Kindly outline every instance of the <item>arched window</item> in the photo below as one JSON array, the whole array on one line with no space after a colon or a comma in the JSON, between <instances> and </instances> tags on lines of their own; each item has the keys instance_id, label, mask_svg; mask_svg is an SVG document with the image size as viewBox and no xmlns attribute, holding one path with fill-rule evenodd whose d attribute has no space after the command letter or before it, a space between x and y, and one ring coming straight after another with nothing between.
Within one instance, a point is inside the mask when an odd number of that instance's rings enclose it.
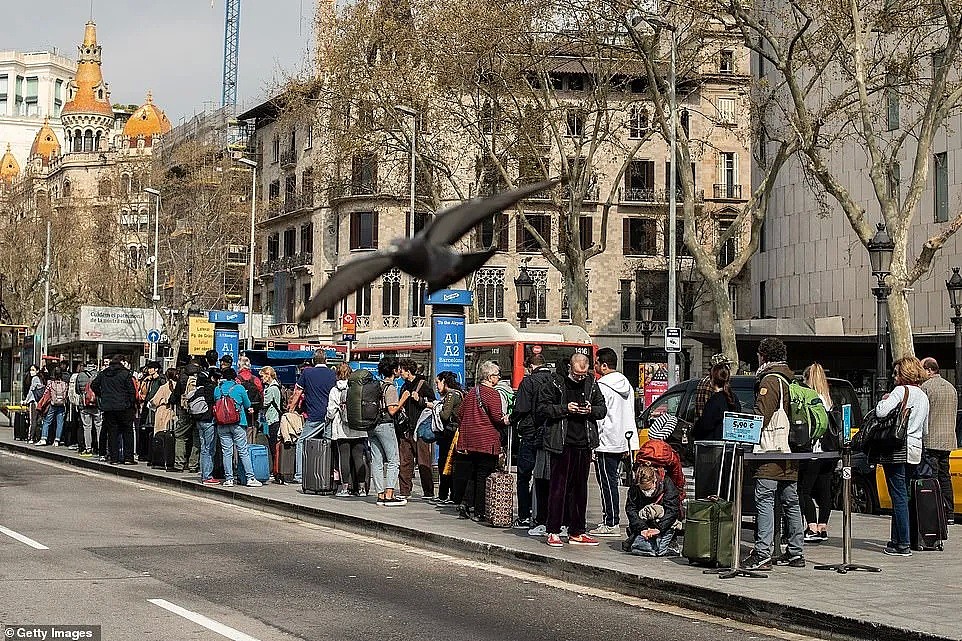
<instances>
[{"instance_id":1,"label":"arched window","mask_svg":"<svg viewBox=\"0 0 962 641\"><path fill-rule=\"evenodd\" d=\"M102 177L98 183L98 195L102 197L108 197L112 195L112 187L110 179L106 177Z\"/></svg>"},{"instance_id":2,"label":"arched window","mask_svg":"<svg viewBox=\"0 0 962 641\"><path fill-rule=\"evenodd\" d=\"M74 133L73 138L73 146L72 148L74 152L79 152L83 151L83 135L80 129L76 129Z\"/></svg>"},{"instance_id":3,"label":"arched window","mask_svg":"<svg viewBox=\"0 0 962 641\"><path fill-rule=\"evenodd\" d=\"M86 130L84 134L84 144L83 151L88 152L92 152L94 149L94 143L93 134L92 130Z\"/></svg>"},{"instance_id":4,"label":"arched window","mask_svg":"<svg viewBox=\"0 0 962 641\"><path fill-rule=\"evenodd\" d=\"M100 131L96 132L94 146L94 150L99 150L101 147L101 137L102 135Z\"/></svg>"},{"instance_id":5,"label":"arched window","mask_svg":"<svg viewBox=\"0 0 962 641\"><path fill-rule=\"evenodd\" d=\"M121 178L121 182L123 194L129 196L131 193L131 178L130 174L123 174Z\"/></svg>"},{"instance_id":6,"label":"arched window","mask_svg":"<svg viewBox=\"0 0 962 641\"><path fill-rule=\"evenodd\" d=\"M65 180L63 184L63 196L66 197L70 197L71 195L71 184L70 182Z\"/></svg>"}]
</instances>

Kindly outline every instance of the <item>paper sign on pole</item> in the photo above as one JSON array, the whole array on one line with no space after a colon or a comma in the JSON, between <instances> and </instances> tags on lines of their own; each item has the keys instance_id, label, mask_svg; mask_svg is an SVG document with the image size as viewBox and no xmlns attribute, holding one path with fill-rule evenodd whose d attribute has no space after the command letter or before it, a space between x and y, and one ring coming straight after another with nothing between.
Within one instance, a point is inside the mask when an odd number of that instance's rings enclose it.
<instances>
[{"instance_id":1,"label":"paper sign on pole","mask_svg":"<svg viewBox=\"0 0 962 641\"><path fill-rule=\"evenodd\" d=\"M214 347L214 324L201 317L193 316L189 318L189 328L188 349L189 355L202 355Z\"/></svg>"}]
</instances>

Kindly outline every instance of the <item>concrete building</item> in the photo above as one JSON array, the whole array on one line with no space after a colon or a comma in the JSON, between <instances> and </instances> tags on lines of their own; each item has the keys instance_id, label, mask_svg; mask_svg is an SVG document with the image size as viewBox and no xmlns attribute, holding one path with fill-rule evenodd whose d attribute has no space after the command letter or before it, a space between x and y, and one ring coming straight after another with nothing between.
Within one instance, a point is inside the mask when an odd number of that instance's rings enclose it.
<instances>
[{"instance_id":1,"label":"concrete building","mask_svg":"<svg viewBox=\"0 0 962 641\"><path fill-rule=\"evenodd\" d=\"M294 321L307 299L337 267L396 238L416 233L430 218L429 195L440 193L438 211L459 201L456 191L418 170L416 183L417 205L411 216L409 152L403 141L411 120L381 105L377 117L396 119L385 128L378 144L360 145L349 154L333 154L332 124L346 116L325 111L312 118L291 119L280 96L239 115L255 124L254 145L257 160L260 215L257 243L258 282L254 297L255 311L262 309L276 317L266 336L279 340L315 338L325 341L337 339L341 312L356 312L359 330L423 325L425 321L424 284L393 271L303 328ZM620 128L620 138L597 154L590 189L581 212L580 238L584 246L607 235L606 251L588 260L588 331L598 344L615 348L629 376L637 377L639 363L664 360L661 335L667 319L667 279L668 145L657 136L642 145L622 177L618 177L626 146L646 133L651 106L640 83L627 82L609 103L612 119ZM745 144L749 110L739 108L749 76L749 58L736 40L720 36L698 75L700 82L689 85L680 106L681 120L692 140L703 142L705 151L694 158L698 210L708 214L709 233L717 233L735 217L750 194L750 150ZM523 264L537 283L529 325L533 328L572 322L561 274L543 257L532 237L518 219L505 213L472 234L467 244L477 247L497 246L498 254L463 285L476 293L472 321L515 320L518 308L513 281ZM446 164L457 169L448 181L458 183L460 193L472 196L498 191L499 179L489 181L475 172L484 156L470 138L459 139L456 127L445 128L439 106L424 105L435 121L418 116L418 146L450 149ZM714 325L713 309L700 291L700 280L679 239L680 320L687 329L710 330ZM551 76L560 101L575 106L591 83L584 66L561 60ZM532 198L524 203L525 213L556 249L565 240L559 234L558 213L548 198ZM700 342L685 340L682 374L701 370L703 357ZM640 304L646 296L655 303L653 337L648 348L642 336ZM566 149L545 145L544 159L550 175L558 175ZM523 183L525 158L509 160L510 168ZM604 201L614 193L606 230L602 230ZM736 283L733 291L738 307L747 306L747 298ZM363 105L353 104L350 119L365 118Z\"/></svg>"}]
</instances>

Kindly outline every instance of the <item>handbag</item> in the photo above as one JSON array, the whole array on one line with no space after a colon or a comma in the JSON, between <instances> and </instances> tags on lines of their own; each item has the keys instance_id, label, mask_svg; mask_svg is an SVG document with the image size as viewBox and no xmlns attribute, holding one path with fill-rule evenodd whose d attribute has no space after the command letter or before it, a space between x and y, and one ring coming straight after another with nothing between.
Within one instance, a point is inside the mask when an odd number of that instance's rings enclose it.
<instances>
[{"instance_id":1,"label":"handbag","mask_svg":"<svg viewBox=\"0 0 962 641\"><path fill-rule=\"evenodd\" d=\"M891 411L887 416L878 418L875 429L871 435L872 444L880 453L893 452L903 445L906 441L908 421L911 415L912 408L907 406L909 392L907 385L898 412Z\"/></svg>"},{"instance_id":2,"label":"handbag","mask_svg":"<svg viewBox=\"0 0 962 641\"><path fill-rule=\"evenodd\" d=\"M51 403L51 393L50 388L48 385L41 396L37 402L37 411L41 414L45 414Z\"/></svg>"},{"instance_id":3,"label":"handbag","mask_svg":"<svg viewBox=\"0 0 962 641\"><path fill-rule=\"evenodd\" d=\"M434 411L430 408L425 408L422 412L418 419L416 433L417 439L427 443L434 443L436 440L436 433L434 429Z\"/></svg>"},{"instance_id":4,"label":"handbag","mask_svg":"<svg viewBox=\"0 0 962 641\"><path fill-rule=\"evenodd\" d=\"M791 453L789 442L790 421L784 407L784 384L779 376L779 403L768 424L763 426L759 444L754 447L753 452L757 453L772 452Z\"/></svg>"}]
</instances>

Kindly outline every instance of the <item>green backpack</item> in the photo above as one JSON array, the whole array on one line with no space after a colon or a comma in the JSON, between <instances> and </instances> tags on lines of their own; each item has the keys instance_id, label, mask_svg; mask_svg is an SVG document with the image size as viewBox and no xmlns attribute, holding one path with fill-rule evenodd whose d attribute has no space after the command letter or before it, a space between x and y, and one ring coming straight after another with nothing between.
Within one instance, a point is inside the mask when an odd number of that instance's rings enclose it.
<instances>
[{"instance_id":1,"label":"green backpack","mask_svg":"<svg viewBox=\"0 0 962 641\"><path fill-rule=\"evenodd\" d=\"M789 385L790 401L789 419L791 424L789 432L789 444L792 450L798 452L807 452L812 450L812 444L827 432L829 424L828 414L821 399L816 391L796 381L791 381Z\"/></svg>"}]
</instances>

